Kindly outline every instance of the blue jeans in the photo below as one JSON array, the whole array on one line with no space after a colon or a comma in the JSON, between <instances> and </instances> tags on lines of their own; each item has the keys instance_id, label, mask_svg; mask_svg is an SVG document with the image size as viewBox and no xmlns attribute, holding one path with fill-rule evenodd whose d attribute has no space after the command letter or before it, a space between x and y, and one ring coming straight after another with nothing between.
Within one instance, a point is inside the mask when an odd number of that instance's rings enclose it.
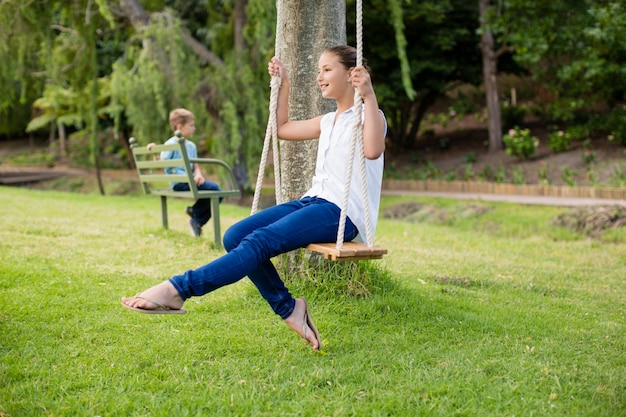
<instances>
[{"instance_id":1,"label":"blue jeans","mask_svg":"<svg viewBox=\"0 0 626 417\"><path fill-rule=\"evenodd\" d=\"M198 199L192 207L192 218L202 226L206 224L211 219L211 210L210 199ZM198 190L202 190L221 191L220 187L216 183L206 180L201 186L197 186ZM190 191L189 183L176 183L173 187L173 191Z\"/></svg>"},{"instance_id":2,"label":"blue jeans","mask_svg":"<svg viewBox=\"0 0 626 417\"><path fill-rule=\"evenodd\" d=\"M193 296L200 296L226 285L235 283L247 275L277 315L284 319L290 316L295 306L295 301L282 281L270 259L279 254L288 252L305 246L311 243L336 242L341 208L334 204L318 197L306 197L300 200L296 200L265 209L237 223L228 229L224 236L224 246L228 253L206 265L194 270L190 270L181 275L172 277L170 281L184 301ZM345 227L344 240L349 241L355 238L359 231L347 217Z\"/></svg>"}]
</instances>

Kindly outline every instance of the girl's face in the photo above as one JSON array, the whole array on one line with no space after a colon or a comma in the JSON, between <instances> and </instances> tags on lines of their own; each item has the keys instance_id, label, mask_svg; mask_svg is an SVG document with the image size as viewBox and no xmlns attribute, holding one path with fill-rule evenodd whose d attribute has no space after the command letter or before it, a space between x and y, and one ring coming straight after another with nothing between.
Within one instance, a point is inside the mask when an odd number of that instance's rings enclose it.
<instances>
[{"instance_id":1,"label":"girl's face","mask_svg":"<svg viewBox=\"0 0 626 417\"><path fill-rule=\"evenodd\" d=\"M337 99L347 93L353 94L353 90L350 81L350 72L340 63L339 58L336 54L328 52L324 52L321 56L318 63L318 72L317 81L324 98Z\"/></svg>"},{"instance_id":2,"label":"girl's face","mask_svg":"<svg viewBox=\"0 0 626 417\"><path fill-rule=\"evenodd\" d=\"M194 120L192 120L184 124L180 125L179 124L181 133L184 138L191 138L193 135L195 131L195 124Z\"/></svg>"}]
</instances>

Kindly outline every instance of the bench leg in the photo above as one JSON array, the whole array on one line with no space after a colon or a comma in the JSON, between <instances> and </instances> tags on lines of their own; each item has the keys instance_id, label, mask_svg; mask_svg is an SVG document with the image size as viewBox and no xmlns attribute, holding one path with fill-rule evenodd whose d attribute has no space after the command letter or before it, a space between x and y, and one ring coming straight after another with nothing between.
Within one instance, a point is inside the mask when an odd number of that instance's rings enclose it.
<instances>
[{"instance_id":1,"label":"bench leg","mask_svg":"<svg viewBox=\"0 0 626 417\"><path fill-rule=\"evenodd\" d=\"M167 204L167 197L165 196L160 196L161 201L161 205L162 223L164 228L168 230L168 225Z\"/></svg>"},{"instance_id":2,"label":"bench leg","mask_svg":"<svg viewBox=\"0 0 626 417\"><path fill-rule=\"evenodd\" d=\"M211 198L210 201L213 220L214 232L214 238L215 244L218 249L222 247L221 237L220 222L220 205L219 198Z\"/></svg>"}]
</instances>

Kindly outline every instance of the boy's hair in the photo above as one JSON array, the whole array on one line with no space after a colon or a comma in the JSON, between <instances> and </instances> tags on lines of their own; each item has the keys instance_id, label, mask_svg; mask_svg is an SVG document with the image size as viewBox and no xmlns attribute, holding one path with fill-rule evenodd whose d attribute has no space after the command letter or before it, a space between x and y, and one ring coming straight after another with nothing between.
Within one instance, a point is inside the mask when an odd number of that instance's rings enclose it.
<instances>
[{"instance_id":1,"label":"boy's hair","mask_svg":"<svg viewBox=\"0 0 626 417\"><path fill-rule=\"evenodd\" d=\"M339 59L339 61L347 70L356 66L357 56L357 51L354 47L347 45L339 45L325 48L323 52L334 53ZM362 63L363 67L369 72L371 73L371 71L367 64L367 60L363 57Z\"/></svg>"},{"instance_id":2,"label":"boy's hair","mask_svg":"<svg viewBox=\"0 0 626 417\"><path fill-rule=\"evenodd\" d=\"M184 108L178 108L171 111L169 117L169 122L172 130L176 130L176 126L180 124L184 125L190 122L195 120L195 117L192 112Z\"/></svg>"}]
</instances>

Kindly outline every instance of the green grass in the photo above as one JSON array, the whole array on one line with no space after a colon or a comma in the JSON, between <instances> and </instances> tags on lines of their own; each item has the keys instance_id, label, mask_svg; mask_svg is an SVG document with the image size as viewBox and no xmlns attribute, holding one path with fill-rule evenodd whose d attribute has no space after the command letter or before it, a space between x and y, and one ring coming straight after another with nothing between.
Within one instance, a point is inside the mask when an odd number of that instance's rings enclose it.
<instances>
[{"instance_id":1,"label":"green grass","mask_svg":"<svg viewBox=\"0 0 626 417\"><path fill-rule=\"evenodd\" d=\"M220 256L210 243L211 229L203 240L190 237L184 212L185 200L174 201L170 207L170 230L161 230L158 199L150 197L114 197L0 188L0 416L603 416L626 416L626 244L621 233L612 231L611 240L594 240L552 226L552 220L567 209L480 202L490 209L480 216L466 215L467 202L418 198L450 213L438 221L380 219L376 243L389 248L389 255L379 263L382 285L372 285L369 297L340 294L329 282L292 279L290 287L294 295L307 297L324 342L323 353L314 352L274 315L248 279L186 303L186 316L154 316L138 314L121 307L119 299ZM223 204L223 223L232 223L249 214L249 208ZM383 208L416 198L384 198Z\"/></svg>"}]
</instances>

